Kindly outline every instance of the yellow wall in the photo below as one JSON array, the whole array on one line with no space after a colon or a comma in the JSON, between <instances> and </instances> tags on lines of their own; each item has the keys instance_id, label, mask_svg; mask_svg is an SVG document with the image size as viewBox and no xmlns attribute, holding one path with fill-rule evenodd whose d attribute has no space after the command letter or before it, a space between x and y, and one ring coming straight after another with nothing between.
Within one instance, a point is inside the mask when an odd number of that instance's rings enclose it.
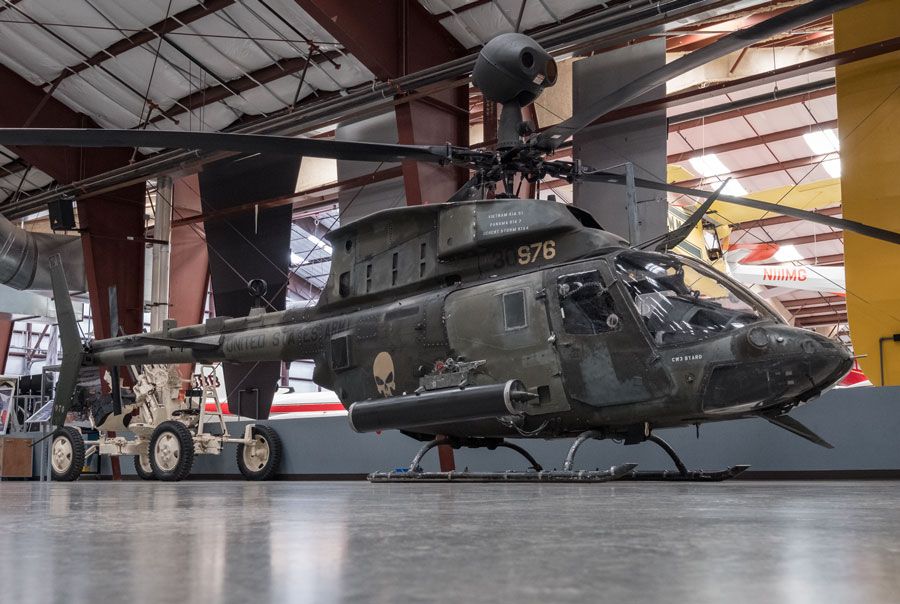
<instances>
[{"instance_id":1,"label":"yellow wall","mask_svg":"<svg viewBox=\"0 0 900 604\"><path fill-rule=\"evenodd\" d=\"M844 217L900 232L900 51L837 68L837 91L839 134L841 142L843 212ZM863 370L873 383L880 384L879 338L900 332L900 246L846 232L844 239L848 313L855 354L868 356L860 360ZM835 15L835 47L838 52L900 36L900 0L870 0L865 3ZM900 343L885 342L884 370L886 385L900 385Z\"/></svg>"}]
</instances>

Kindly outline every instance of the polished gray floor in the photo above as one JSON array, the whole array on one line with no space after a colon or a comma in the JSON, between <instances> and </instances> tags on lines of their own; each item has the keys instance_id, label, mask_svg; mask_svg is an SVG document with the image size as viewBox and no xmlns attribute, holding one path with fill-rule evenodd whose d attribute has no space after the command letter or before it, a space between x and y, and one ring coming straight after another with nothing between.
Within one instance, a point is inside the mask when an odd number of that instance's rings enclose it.
<instances>
[{"instance_id":1,"label":"polished gray floor","mask_svg":"<svg viewBox=\"0 0 900 604\"><path fill-rule=\"evenodd\" d=\"M366 483L284 482L263 484L195 481L176 484L82 481L74 484L0 483L0 602L135 603L202 602L698 602L900 602L900 482L735 482L711 485L647 484L544 485L370 485Z\"/></svg>"}]
</instances>

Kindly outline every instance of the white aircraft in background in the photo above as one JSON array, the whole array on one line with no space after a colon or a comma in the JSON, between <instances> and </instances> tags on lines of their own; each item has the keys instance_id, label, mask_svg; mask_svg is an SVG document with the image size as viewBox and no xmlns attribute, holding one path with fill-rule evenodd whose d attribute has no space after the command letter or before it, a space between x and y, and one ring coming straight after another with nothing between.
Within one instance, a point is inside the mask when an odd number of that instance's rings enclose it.
<instances>
[{"instance_id":1,"label":"white aircraft in background","mask_svg":"<svg viewBox=\"0 0 900 604\"><path fill-rule=\"evenodd\" d=\"M337 416L346 416L347 412L335 393L329 390L311 391L301 391L286 387L279 387L274 396L269 419L313 418ZM221 365L216 365L215 374L218 383L217 392L223 412L231 419L237 419L229 408L226 395ZM205 411L209 413L215 412L215 403L208 400L205 403ZM196 365L195 374L207 374L210 370Z\"/></svg>"},{"instance_id":2,"label":"white aircraft in background","mask_svg":"<svg viewBox=\"0 0 900 604\"><path fill-rule=\"evenodd\" d=\"M779 246L772 244L760 244L742 245L738 244L725 253L726 272L736 280L746 285L763 285L772 288L758 293L763 297L771 297L789 290L799 290L831 295L845 295L846 291L844 266L834 266L799 265L787 263L762 265L753 263L778 258ZM856 362L853 368L837 387L856 387L872 385Z\"/></svg>"},{"instance_id":3,"label":"white aircraft in background","mask_svg":"<svg viewBox=\"0 0 900 604\"><path fill-rule=\"evenodd\" d=\"M773 264L761 265L752 263L777 258L778 247L773 245L763 244L758 246L733 246L724 256L727 272L736 280L747 285L755 284L769 286L778 290L761 293L765 297L770 297L788 289L801 290L833 295L845 295L846 290L844 266L826 266L786 264Z\"/></svg>"}]
</instances>

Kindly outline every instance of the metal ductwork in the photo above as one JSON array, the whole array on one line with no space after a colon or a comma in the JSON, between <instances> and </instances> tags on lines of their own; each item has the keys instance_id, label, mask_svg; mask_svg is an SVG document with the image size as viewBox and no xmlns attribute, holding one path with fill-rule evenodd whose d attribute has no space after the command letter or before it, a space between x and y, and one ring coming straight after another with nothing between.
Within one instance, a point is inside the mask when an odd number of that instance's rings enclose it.
<instances>
[{"instance_id":1,"label":"metal ductwork","mask_svg":"<svg viewBox=\"0 0 900 604\"><path fill-rule=\"evenodd\" d=\"M82 291L86 289L83 251L80 237L74 236L29 232L15 225L0 214L0 284L19 290L52 290L49 269L49 259L51 255L60 254L70 288L75 291Z\"/></svg>"}]
</instances>

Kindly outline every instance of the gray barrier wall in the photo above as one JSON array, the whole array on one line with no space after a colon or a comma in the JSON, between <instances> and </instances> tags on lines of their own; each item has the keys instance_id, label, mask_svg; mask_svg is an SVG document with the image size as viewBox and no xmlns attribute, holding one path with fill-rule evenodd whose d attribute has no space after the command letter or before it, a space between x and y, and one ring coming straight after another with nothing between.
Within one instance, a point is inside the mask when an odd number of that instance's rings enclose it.
<instances>
[{"instance_id":1,"label":"gray barrier wall","mask_svg":"<svg viewBox=\"0 0 900 604\"><path fill-rule=\"evenodd\" d=\"M900 387L833 390L815 402L796 410L791 414L836 446L830 450L816 446L760 419L742 420L701 426L699 440L693 428L662 431L658 433L675 447L690 468L714 469L735 464L751 464L753 471L900 470ZM270 421L284 440L285 453L281 471L287 477L332 477L336 475L360 476L372 471L406 467L420 444L394 431L377 434L355 434L342 416L310 419ZM644 469L665 469L673 467L666 455L654 445L647 443L627 447L605 441L584 444L575 464L581 469L603 467L624 462L634 462ZM455 452L458 469L494 470L526 468L523 459L506 450L489 451L464 449ZM571 441L518 440L547 468L560 468ZM199 456L194 467L194 476L238 474L234 446L229 446L222 456ZM431 451L423 464L424 469L437 470L437 454ZM123 458L123 473L133 474L131 459Z\"/></svg>"}]
</instances>

